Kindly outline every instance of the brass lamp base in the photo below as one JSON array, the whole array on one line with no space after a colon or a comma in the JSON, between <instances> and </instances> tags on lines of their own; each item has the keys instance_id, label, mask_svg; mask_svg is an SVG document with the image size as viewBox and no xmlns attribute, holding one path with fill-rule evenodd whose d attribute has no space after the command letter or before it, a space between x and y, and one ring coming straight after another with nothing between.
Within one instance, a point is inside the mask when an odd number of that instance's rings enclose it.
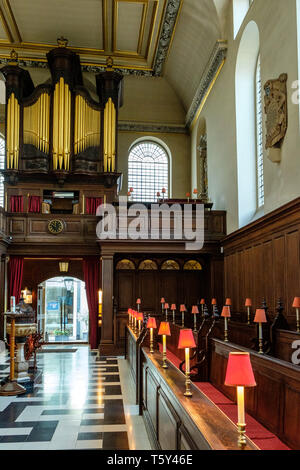
<instances>
[{"instance_id":1,"label":"brass lamp base","mask_svg":"<svg viewBox=\"0 0 300 470\"><path fill-rule=\"evenodd\" d=\"M243 450L245 447L247 443L246 437L245 436L246 424L237 424L238 428L239 436L238 441L238 445L241 450Z\"/></svg>"},{"instance_id":2,"label":"brass lamp base","mask_svg":"<svg viewBox=\"0 0 300 470\"><path fill-rule=\"evenodd\" d=\"M259 339L259 349L258 353L260 354L264 354L263 347L263 340L261 339Z\"/></svg>"},{"instance_id":3,"label":"brass lamp base","mask_svg":"<svg viewBox=\"0 0 300 470\"><path fill-rule=\"evenodd\" d=\"M191 390L190 387L191 382L190 377L190 373L187 373L186 371L185 376L186 378L185 383L186 389L184 393L184 396L188 397L192 397L192 395L193 395Z\"/></svg>"},{"instance_id":4,"label":"brass lamp base","mask_svg":"<svg viewBox=\"0 0 300 470\"><path fill-rule=\"evenodd\" d=\"M7 396L20 395L26 393L26 389L15 381L10 381L6 383L0 388L0 396Z\"/></svg>"},{"instance_id":5,"label":"brass lamp base","mask_svg":"<svg viewBox=\"0 0 300 470\"><path fill-rule=\"evenodd\" d=\"M169 368L168 367L167 363L164 361L162 367L165 369Z\"/></svg>"}]
</instances>

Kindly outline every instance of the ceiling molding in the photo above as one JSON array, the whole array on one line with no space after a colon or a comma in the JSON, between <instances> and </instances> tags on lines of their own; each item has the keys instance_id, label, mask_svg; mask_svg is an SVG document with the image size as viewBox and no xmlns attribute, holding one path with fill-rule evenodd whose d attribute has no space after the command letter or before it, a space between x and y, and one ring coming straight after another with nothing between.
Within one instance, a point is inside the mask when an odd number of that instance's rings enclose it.
<instances>
[{"instance_id":1,"label":"ceiling molding","mask_svg":"<svg viewBox=\"0 0 300 470\"><path fill-rule=\"evenodd\" d=\"M180 13L183 0L168 0L165 10L164 17L158 41L156 53L153 66L153 75L158 76L162 75L165 62L168 56L176 28L177 22L179 18Z\"/></svg>"},{"instance_id":2,"label":"ceiling molding","mask_svg":"<svg viewBox=\"0 0 300 470\"><path fill-rule=\"evenodd\" d=\"M201 78L200 83L198 87L195 95L186 116L186 126L189 127L193 124L198 117L209 94L216 80L225 61L227 52L227 40L218 40L215 45L212 53L204 71Z\"/></svg>"},{"instance_id":3,"label":"ceiling molding","mask_svg":"<svg viewBox=\"0 0 300 470\"><path fill-rule=\"evenodd\" d=\"M129 121L118 121L118 130L122 132L150 133L167 133L184 134L188 134L189 132L185 125L178 125L151 123L140 123Z\"/></svg>"}]
</instances>

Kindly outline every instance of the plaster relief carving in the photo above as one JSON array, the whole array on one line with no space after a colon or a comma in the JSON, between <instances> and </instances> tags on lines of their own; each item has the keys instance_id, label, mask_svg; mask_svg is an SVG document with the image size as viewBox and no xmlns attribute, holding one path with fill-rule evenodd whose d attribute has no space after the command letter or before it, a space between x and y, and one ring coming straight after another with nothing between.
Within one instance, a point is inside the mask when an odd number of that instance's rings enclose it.
<instances>
[{"instance_id":1,"label":"plaster relief carving","mask_svg":"<svg viewBox=\"0 0 300 470\"><path fill-rule=\"evenodd\" d=\"M264 86L265 94L264 100L265 104L266 122L266 149L268 149L268 158L274 162L280 162L281 158L281 154L280 149L287 130L287 74L281 74L278 79L268 80Z\"/></svg>"}]
</instances>

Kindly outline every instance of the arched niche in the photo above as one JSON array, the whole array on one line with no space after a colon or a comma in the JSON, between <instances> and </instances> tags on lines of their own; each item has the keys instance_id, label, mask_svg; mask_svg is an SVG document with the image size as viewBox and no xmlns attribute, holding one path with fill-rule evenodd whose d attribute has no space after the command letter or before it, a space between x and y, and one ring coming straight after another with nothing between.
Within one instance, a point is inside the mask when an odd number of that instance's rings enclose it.
<instances>
[{"instance_id":1,"label":"arched niche","mask_svg":"<svg viewBox=\"0 0 300 470\"><path fill-rule=\"evenodd\" d=\"M135 266L133 262L134 261L132 261L128 259L121 259L123 260L119 260L116 265L116 270L135 270Z\"/></svg>"},{"instance_id":2,"label":"arched niche","mask_svg":"<svg viewBox=\"0 0 300 470\"><path fill-rule=\"evenodd\" d=\"M148 259L144 259L146 260L141 261L138 268L140 270L157 270L158 268L157 263L155 261Z\"/></svg>"},{"instance_id":3,"label":"arched niche","mask_svg":"<svg viewBox=\"0 0 300 470\"><path fill-rule=\"evenodd\" d=\"M180 267L178 262L174 260L170 259L171 260L166 260L162 263L161 268L162 271L169 270L180 270Z\"/></svg>"},{"instance_id":4,"label":"arched niche","mask_svg":"<svg viewBox=\"0 0 300 470\"><path fill-rule=\"evenodd\" d=\"M202 266L200 262L196 260L189 260L187 261L186 261L183 267L183 270L190 271L202 271Z\"/></svg>"}]
</instances>

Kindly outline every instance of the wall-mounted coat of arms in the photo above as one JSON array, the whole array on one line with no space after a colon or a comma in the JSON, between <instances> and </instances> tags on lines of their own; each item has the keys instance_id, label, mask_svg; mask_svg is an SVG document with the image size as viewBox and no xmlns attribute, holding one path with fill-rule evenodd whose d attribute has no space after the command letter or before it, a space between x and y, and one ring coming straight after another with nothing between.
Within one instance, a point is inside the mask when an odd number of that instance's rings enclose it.
<instances>
[{"instance_id":1,"label":"wall-mounted coat of arms","mask_svg":"<svg viewBox=\"0 0 300 470\"><path fill-rule=\"evenodd\" d=\"M280 149L287 130L287 78L288 78L287 74L281 74L278 79L268 80L264 86L265 94L264 100L265 104L266 122L266 149L269 149L268 156L272 162L280 162L281 156Z\"/></svg>"}]
</instances>

